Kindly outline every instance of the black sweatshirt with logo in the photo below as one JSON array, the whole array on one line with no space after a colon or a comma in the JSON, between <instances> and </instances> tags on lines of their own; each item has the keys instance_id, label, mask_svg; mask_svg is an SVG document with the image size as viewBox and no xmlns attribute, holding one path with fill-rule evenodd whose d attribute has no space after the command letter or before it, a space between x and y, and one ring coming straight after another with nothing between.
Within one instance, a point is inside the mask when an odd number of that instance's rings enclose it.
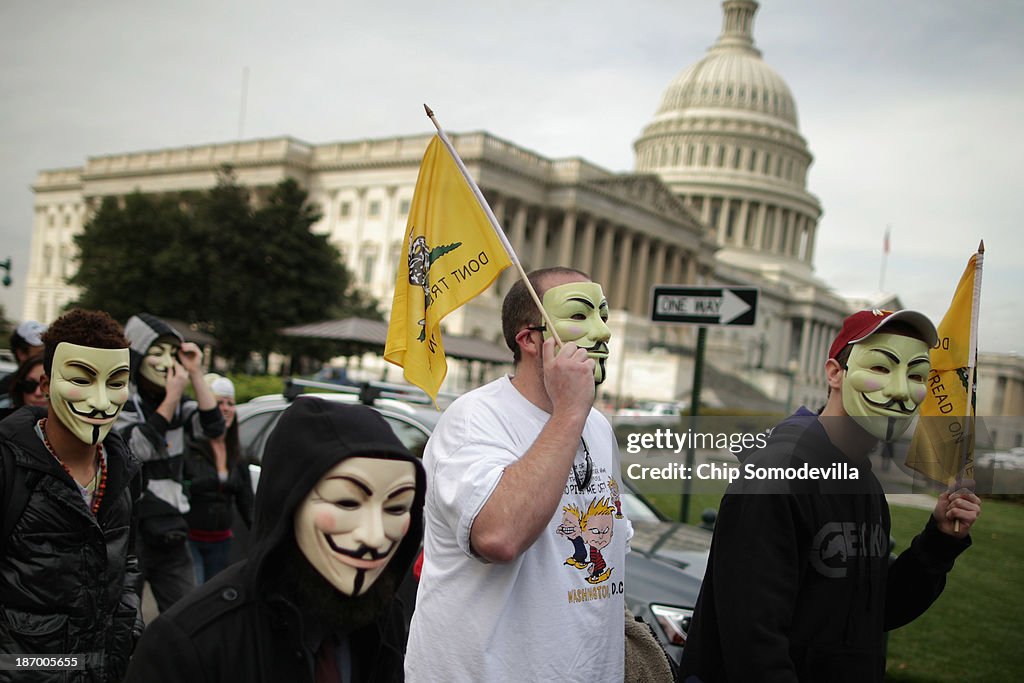
<instances>
[{"instance_id":1,"label":"black sweatshirt with logo","mask_svg":"<svg viewBox=\"0 0 1024 683\"><path fill-rule=\"evenodd\" d=\"M885 667L884 632L903 625L922 614L941 593L955 558L970 545L970 538L958 539L941 532L930 514L925 528L890 566L889 557L890 515L882 489L867 460L853 463L832 444L816 415L804 407L774 429L765 448L749 453L742 468L799 468L802 464L850 474L855 467L859 478L802 480L749 480L733 483L722 500L705 577L689 631L681 668L683 681L882 681Z\"/></svg>"}]
</instances>

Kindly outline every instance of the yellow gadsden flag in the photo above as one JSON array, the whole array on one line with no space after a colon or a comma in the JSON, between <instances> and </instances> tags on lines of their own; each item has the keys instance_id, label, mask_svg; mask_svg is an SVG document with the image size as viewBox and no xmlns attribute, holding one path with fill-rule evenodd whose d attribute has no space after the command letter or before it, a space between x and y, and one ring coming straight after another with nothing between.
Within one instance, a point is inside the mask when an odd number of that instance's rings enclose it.
<instances>
[{"instance_id":1,"label":"yellow gadsden flag","mask_svg":"<svg viewBox=\"0 0 1024 683\"><path fill-rule=\"evenodd\" d=\"M440 330L440 323L445 316L485 290L512 261L473 191L441 139L435 136L428 146L422 161L410 210L396 282L384 356L387 361L404 368L405 379L421 388L435 400L448 370Z\"/></svg>"},{"instance_id":2,"label":"yellow gadsden flag","mask_svg":"<svg viewBox=\"0 0 1024 683\"><path fill-rule=\"evenodd\" d=\"M932 368L927 381L928 391L920 409L920 416L907 457L907 465L934 481L947 485L959 479L973 479L975 425L974 420L974 383L972 377L976 340L972 343L972 328L976 336L977 313L976 305L979 300L981 252L971 257L957 287L950 307L937 329L939 341L929 354Z\"/></svg>"}]
</instances>

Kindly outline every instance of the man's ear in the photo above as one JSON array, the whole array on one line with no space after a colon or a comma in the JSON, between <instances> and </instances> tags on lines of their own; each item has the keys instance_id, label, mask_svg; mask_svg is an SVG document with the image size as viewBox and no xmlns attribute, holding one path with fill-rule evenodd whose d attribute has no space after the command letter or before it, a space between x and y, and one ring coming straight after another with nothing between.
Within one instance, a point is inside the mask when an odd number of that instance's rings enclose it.
<instances>
[{"instance_id":1,"label":"man's ear","mask_svg":"<svg viewBox=\"0 0 1024 683\"><path fill-rule=\"evenodd\" d=\"M830 389L838 391L841 387L845 374L845 369L836 359L829 359L826 363L825 367L827 383Z\"/></svg>"},{"instance_id":2,"label":"man's ear","mask_svg":"<svg viewBox=\"0 0 1024 683\"><path fill-rule=\"evenodd\" d=\"M524 327L515 337L516 342L519 346L521 354L527 354L534 355L539 357L542 353L543 335L534 335L532 330Z\"/></svg>"},{"instance_id":3,"label":"man's ear","mask_svg":"<svg viewBox=\"0 0 1024 683\"><path fill-rule=\"evenodd\" d=\"M40 386L45 396L49 397L50 389L50 381L48 375L44 373L40 378Z\"/></svg>"}]
</instances>

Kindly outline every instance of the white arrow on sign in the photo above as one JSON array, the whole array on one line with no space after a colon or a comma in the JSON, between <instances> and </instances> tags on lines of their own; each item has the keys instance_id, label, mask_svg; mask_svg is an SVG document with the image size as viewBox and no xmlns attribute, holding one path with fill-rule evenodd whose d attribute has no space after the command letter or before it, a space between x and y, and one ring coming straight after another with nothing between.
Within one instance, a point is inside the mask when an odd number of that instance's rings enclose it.
<instances>
[{"instance_id":1,"label":"white arrow on sign","mask_svg":"<svg viewBox=\"0 0 1024 683\"><path fill-rule=\"evenodd\" d=\"M723 288L723 295L719 315L721 324L725 324L731 322L751 309L749 304L735 295L731 290Z\"/></svg>"},{"instance_id":2,"label":"white arrow on sign","mask_svg":"<svg viewBox=\"0 0 1024 683\"><path fill-rule=\"evenodd\" d=\"M721 297L710 296L662 295L658 297L656 304L659 313L673 315L671 314L718 319L719 324L727 324L752 309L750 305L727 288L723 288Z\"/></svg>"}]
</instances>

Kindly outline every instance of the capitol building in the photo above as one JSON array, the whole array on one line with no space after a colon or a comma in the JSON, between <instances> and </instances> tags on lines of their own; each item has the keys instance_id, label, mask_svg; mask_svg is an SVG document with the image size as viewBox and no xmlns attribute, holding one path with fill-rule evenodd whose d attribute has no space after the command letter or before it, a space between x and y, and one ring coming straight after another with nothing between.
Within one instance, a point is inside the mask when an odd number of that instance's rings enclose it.
<instances>
[{"instance_id":1,"label":"capitol building","mask_svg":"<svg viewBox=\"0 0 1024 683\"><path fill-rule=\"evenodd\" d=\"M603 286L611 304L612 354L601 398L621 402L630 399L687 400L692 380L696 327L651 323L651 287L664 284L758 287L760 292L755 325L709 327L703 398L707 404L781 412L797 404L822 405L825 395L821 365L845 315L860 307L899 307L898 299L852 302L841 297L814 273L815 247L824 211L806 182L813 155L799 128L797 102L783 78L765 62L753 36L757 3L752 0L724 0L722 30L705 55L669 82L649 122L637 122L634 171L617 174L578 157L551 159L490 132L451 133L451 138L527 269L566 264L586 271ZM211 188L222 165L233 166L238 182L252 188L257 199L286 176L299 180L323 214L314 229L329 236L360 284L387 311L420 160L432 134L315 144L283 137L88 157L81 167L40 171L33 186L35 201L30 262L23 317L51 321L77 293L65 283L74 270L74 238L104 197ZM507 271L492 288L445 320L445 332L501 344L499 304L513 277ZM509 368L454 362L444 389L460 392ZM386 372L380 359L366 358L365 366Z\"/></svg>"}]
</instances>

